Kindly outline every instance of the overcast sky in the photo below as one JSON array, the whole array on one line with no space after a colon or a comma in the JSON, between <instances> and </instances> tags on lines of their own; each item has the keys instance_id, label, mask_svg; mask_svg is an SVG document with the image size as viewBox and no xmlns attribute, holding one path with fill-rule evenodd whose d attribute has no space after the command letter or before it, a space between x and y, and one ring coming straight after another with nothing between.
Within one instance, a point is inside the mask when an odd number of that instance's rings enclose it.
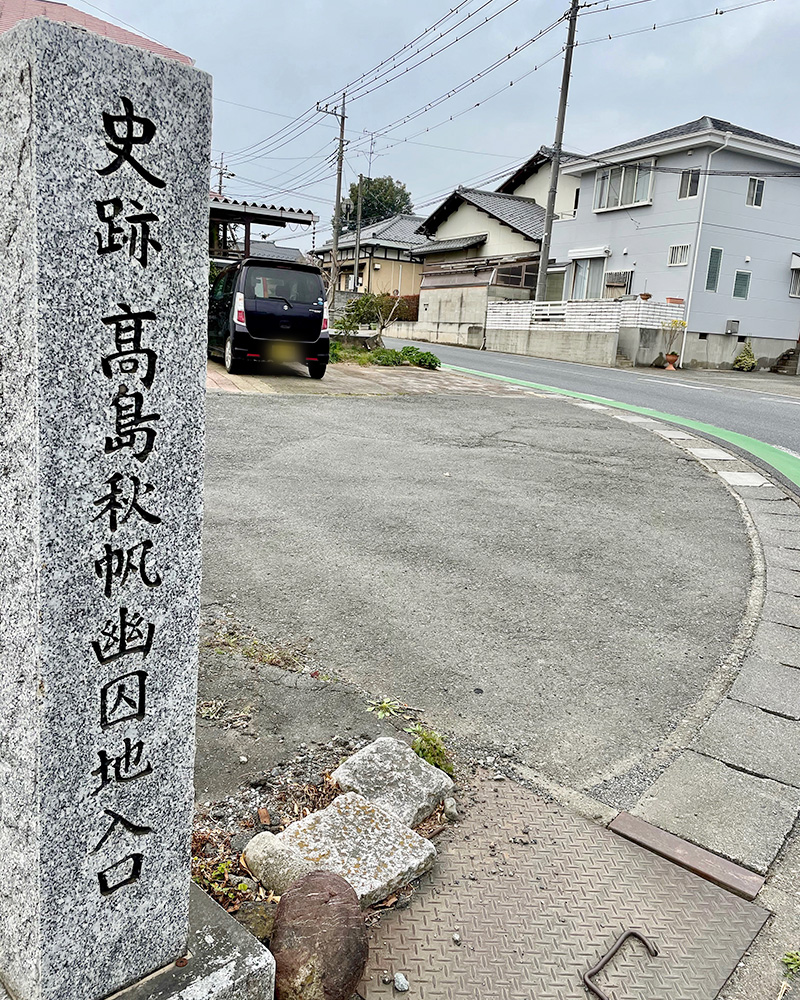
<instances>
[{"instance_id":1,"label":"overcast sky","mask_svg":"<svg viewBox=\"0 0 800 1000\"><path fill-rule=\"evenodd\" d=\"M458 185L496 187L502 174L553 140L566 28L564 22L451 99L406 124L394 124L465 82L548 27L564 13L569 0L289 0L106 0L98 5L72 0L71 6L130 27L188 55L215 80L213 159L223 154L236 176L225 180L225 194L249 200L313 210L318 215L317 246L329 238L335 183L333 159L339 125L330 115L299 119L319 101L339 104L341 91L443 18L437 30L397 57L398 68L371 83L369 75L348 101L344 189L369 167L370 132L391 132L375 136L372 176L390 175L406 183L418 212L427 216L441 198ZM799 0L774 0L734 12L745 0L607 0L617 10L604 10L605 0L579 17L564 148L587 153L708 114L800 144L796 89L800 12ZM312 243L307 231L286 229L275 232L275 241L307 249ZM438 40L434 40L472 12L472 16ZM729 12L700 19L719 7ZM671 27L668 22L697 18Z\"/></svg>"}]
</instances>

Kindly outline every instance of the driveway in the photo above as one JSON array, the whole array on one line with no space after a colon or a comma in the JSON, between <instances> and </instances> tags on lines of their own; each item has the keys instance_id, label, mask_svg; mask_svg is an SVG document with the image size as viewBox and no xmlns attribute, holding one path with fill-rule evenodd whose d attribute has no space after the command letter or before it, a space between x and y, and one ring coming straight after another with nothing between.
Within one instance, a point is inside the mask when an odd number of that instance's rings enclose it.
<instances>
[{"instance_id":1,"label":"driveway","mask_svg":"<svg viewBox=\"0 0 800 1000\"><path fill-rule=\"evenodd\" d=\"M420 707L427 722L467 748L510 753L548 778L576 789L613 788L614 778L644 769L653 753L704 694L735 634L747 597L751 571L748 544L736 503L720 481L667 442L604 413L581 409L568 401L462 379L441 372L426 379L427 390L403 390L403 382L422 386L418 372L366 373L333 369L321 384L296 376L270 379L275 391L212 392L208 397L203 600L229 609L265 640L303 645L322 674L340 677L369 692ZM349 378L349 388L328 380ZM214 678L206 672L206 698Z\"/></svg>"}]
</instances>

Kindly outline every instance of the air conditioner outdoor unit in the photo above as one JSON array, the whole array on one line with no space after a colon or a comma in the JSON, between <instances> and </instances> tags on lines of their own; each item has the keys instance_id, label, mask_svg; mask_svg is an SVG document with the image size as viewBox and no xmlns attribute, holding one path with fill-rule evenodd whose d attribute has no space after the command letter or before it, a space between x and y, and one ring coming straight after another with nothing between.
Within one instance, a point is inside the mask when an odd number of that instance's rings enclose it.
<instances>
[{"instance_id":1,"label":"air conditioner outdoor unit","mask_svg":"<svg viewBox=\"0 0 800 1000\"><path fill-rule=\"evenodd\" d=\"M729 319L726 323L725 333L731 335L738 335L739 329L740 321L733 319Z\"/></svg>"}]
</instances>

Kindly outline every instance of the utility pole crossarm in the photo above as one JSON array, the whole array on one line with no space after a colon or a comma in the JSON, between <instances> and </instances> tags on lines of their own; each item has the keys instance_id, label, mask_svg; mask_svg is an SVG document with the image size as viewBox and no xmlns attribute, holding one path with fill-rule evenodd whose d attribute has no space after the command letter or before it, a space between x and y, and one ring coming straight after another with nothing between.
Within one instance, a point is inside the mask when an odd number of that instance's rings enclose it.
<instances>
[{"instance_id":1,"label":"utility pole crossarm","mask_svg":"<svg viewBox=\"0 0 800 1000\"><path fill-rule=\"evenodd\" d=\"M571 0L568 28L556 129L551 165L550 184L545 215L543 236L540 249L540 255L535 296L536 301L543 301L546 296L547 275L553 224L555 217L555 207L562 150L564 128L573 52L575 44L576 26L580 0Z\"/></svg>"}]
</instances>

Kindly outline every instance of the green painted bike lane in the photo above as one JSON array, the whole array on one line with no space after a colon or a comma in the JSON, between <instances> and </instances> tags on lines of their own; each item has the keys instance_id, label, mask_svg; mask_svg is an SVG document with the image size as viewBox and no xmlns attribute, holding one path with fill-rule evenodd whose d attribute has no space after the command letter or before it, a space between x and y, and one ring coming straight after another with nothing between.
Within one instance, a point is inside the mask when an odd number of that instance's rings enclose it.
<instances>
[{"instance_id":1,"label":"green painted bike lane","mask_svg":"<svg viewBox=\"0 0 800 1000\"><path fill-rule=\"evenodd\" d=\"M443 369L464 374L486 378L608 406L665 421L718 438L751 455L774 470L782 477L800 490L800 457L757 439L703 422L603 397L492 373L485 372L447 364L442 364Z\"/></svg>"}]
</instances>

